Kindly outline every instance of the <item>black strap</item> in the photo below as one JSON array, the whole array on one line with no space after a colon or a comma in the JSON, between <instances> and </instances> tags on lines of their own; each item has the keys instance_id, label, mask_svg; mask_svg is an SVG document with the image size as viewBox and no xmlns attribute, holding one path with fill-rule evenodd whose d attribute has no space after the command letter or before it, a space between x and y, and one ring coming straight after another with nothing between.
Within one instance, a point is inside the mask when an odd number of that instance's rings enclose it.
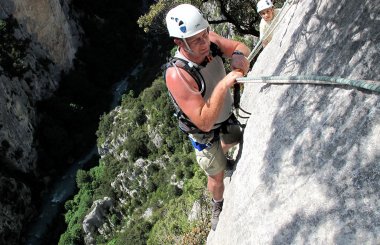
<instances>
[{"instance_id":1,"label":"black strap","mask_svg":"<svg viewBox=\"0 0 380 245\"><path fill-rule=\"evenodd\" d=\"M202 97L204 97L206 90L206 84L202 75L200 72L200 68L194 66L190 66L188 61L178 57L172 57L163 67L163 76L166 81L166 72L169 67L177 66L183 69L189 73L195 81L197 83L198 89L201 93ZM205 133L196 127L190 120L182 111L169 91L169 94L176 110L175 114L178 119L179 127L182 131L188 134L201 133ZM223 53L220 49L216 44L211 42L210 45L210 50L212 57L220 56L224 63ZM206 66L207 62L203 65ZM202 89L203 86L203 91Z\"/></svg>"},{"instance_id":2,"label":"black strap","mask_svg":"<svg viewBox=\"0 0 380 245\"><path fill-rule=\"evenodd\" d=\"M203 86L202 97L203 97L206 91L206 84L202 75L200 72L200 70L194 66L191 66L190 68L189 62L181 58L176 57L172 57L169 62L169 67L176 66L181 68L188 72L190 74L197 84L198 88L198 91L201 91Z\"/></svg>"}]
</instances>

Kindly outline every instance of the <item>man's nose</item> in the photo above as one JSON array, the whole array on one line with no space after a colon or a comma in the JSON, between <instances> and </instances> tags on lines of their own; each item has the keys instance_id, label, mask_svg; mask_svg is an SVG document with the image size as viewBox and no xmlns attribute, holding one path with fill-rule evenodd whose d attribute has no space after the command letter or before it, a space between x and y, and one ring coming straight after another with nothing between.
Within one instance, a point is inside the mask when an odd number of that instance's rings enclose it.
<instances>
[{"instance_id":1,"label":"man's nose","mask_svg":"<svg viewBox=\"0 0 380 245\"><path fill-rule=\"evenodd\" d=\"M199 45L204 45L208 43L207 40L208 42L208 36L204 37L201 37L199 41Z\"/></svg>"}]
</instances>

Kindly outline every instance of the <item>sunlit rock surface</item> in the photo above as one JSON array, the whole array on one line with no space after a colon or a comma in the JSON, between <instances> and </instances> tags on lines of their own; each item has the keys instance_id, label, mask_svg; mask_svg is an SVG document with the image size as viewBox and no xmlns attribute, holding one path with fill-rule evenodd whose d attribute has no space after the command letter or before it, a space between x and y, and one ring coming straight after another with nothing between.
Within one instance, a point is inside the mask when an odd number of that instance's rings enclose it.
<instances>
[{"instance_id":1,"label":"sunlit rock surface","mask_svg":"<svg viewBox=\"0 0 380 245\"><path fill-rule=\"evenodd\" d=\"M226 189L224 207L217 230L209 235L207 244L380 244L380 93L346 86L314 85L279 85L245 84L241 107L251 113L245 132L240 159ZM272 41L260 55L249 76L265 76L320 75L380 81L379 67L380 61L380 17L380 1L339 1L335 0L303 1L294 0L287 10Z\"/></svg>"}]
</instances>

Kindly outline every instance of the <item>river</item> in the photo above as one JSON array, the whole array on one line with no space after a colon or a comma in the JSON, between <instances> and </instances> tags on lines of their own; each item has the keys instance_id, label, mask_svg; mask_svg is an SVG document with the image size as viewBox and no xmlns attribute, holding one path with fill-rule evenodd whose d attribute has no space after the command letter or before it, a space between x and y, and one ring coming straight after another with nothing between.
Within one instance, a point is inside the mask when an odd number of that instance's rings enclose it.
<instances>
[{"instance_id":1,"label":"river","mask_svg":"<svg viewBox=\"0 0 380 245\"><path fill-rule=\"evenodd\" d=\"M83 168L90 159L98 155L96 143L89 152L84 155L81 159L77 160L65 173L62 177L57 179L53 185L53 189L43 197L43 205L40 213L29 227L26 237L26 244L31 245L38 245L47 243L44 240L45 235L48 231L49 227L53 225L52 223L57 216L60 215L60 211L67 200L69 198L75 194L76 186L76 174L78 170ZM142 65L138 64L127 72L125 78L123 79L112 87L113 93L113 99L110 106L110 110L114 109L120 102L122 96L128 88L128 77L136 74L140 69Z\"/></svg>"}]
</instances>

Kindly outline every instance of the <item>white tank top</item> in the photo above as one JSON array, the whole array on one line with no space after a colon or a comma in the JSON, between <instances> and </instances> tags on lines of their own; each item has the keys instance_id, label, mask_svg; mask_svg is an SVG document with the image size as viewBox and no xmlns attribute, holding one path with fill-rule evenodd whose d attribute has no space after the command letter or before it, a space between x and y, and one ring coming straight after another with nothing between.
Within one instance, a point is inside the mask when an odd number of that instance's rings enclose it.
<instances>
[{"instance_id":1,"label":"white tank top","mask_svg":"<svg viewBox=\"0 0 380 245\"><path fill-rule=\"evenodd\" d=\"M222 58L218 56L213 57L211 61L204 67L198 65L192 62L185 57L177 50L175 57L177 57L188 61L190 66L199 67L205 82L206 91L203 97L206 101L210 98L212 93L214 89L218 83L220 81L226 76L226 72L224 66ZM233 104L233 99L230 90L228 90L224 99L224 102L221 110L217 120L216 119L216 124L221 123L227 120L230 116L232 112Z\"/></svg>"}]
</instances>

